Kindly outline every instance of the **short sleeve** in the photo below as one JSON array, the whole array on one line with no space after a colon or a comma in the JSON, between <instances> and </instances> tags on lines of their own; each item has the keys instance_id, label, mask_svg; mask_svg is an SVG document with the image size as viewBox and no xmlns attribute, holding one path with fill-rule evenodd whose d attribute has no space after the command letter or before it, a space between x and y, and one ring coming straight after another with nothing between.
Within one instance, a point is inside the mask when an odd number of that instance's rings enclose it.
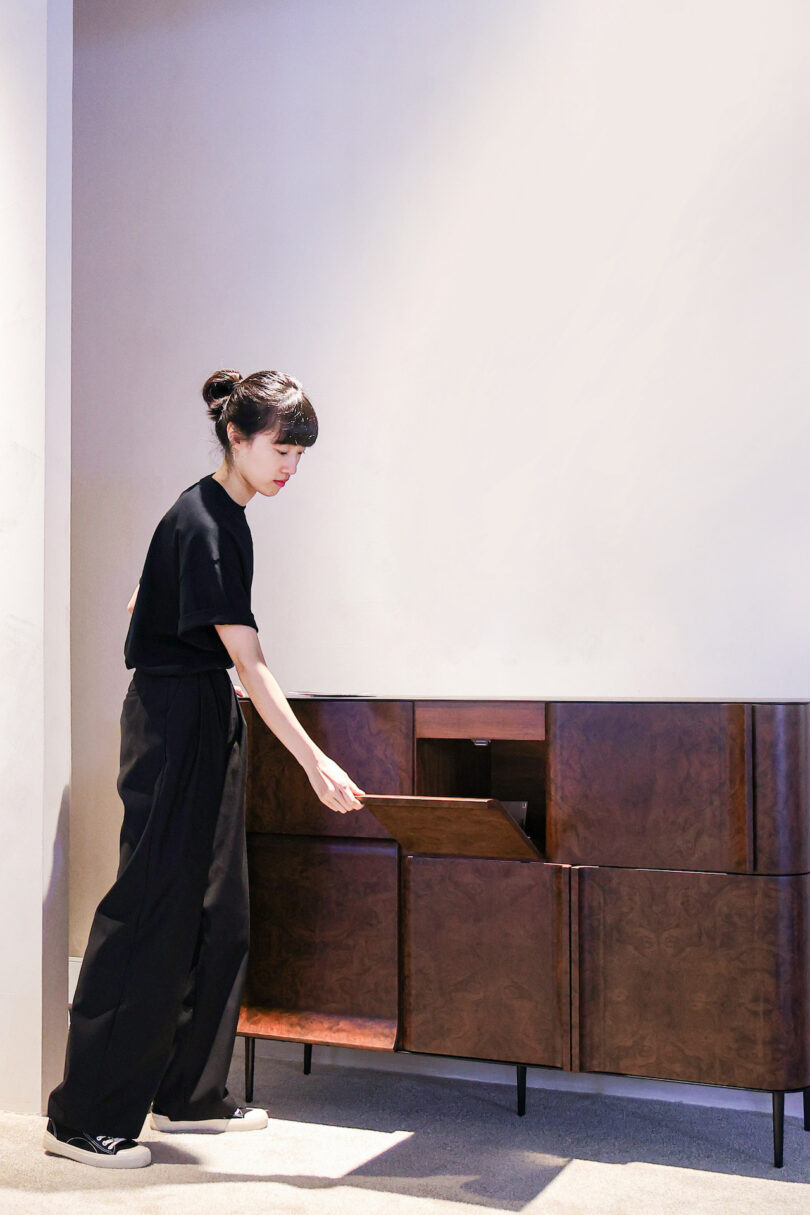
<instances>
[{"instance_id":1,"label":"short sleeve","mask_svg":"<svg viewBox=\"0 0 810 1215\"><path fill-rule=\"evenodd\" d=\"M178 635L183 635L207 625L222 624L245 624L259 631L251 609L249 576L236 538L226 526L213 524L205 527L196 527L180 537L179 556L179 610Z\"/></svg>"}]
</instances>

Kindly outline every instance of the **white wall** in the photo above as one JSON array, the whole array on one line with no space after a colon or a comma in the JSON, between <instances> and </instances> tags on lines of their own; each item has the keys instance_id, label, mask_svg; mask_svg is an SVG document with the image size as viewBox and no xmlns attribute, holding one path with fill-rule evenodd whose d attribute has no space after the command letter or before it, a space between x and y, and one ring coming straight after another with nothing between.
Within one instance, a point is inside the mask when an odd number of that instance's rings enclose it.
<instances>
[{"instance_id":1,"label":"white wall","mask_svg":"<svg viewBox=\"0 0 810 1215\"><path fill-rule=\"evenodd\" d=\"M0 362L3 385L4 461L0 489L0 671L0 921L3 925L0 983L0 1109L39 1113L49 1090L61 1078L67 1025L66 1013L68 925L67 868L70 765L69 614L70 478L70 275L72 6L68 0L7 0L0 9Z\"/></svg>"},{"instance_id":2,"label":"white wall","mask_svg":"<svg viewBox=\"0 0 810 1215\"><path fill-rule=\"evenodd\" d=\"M199 388L216 367L281 367L301 377L319 414L323 433L283 495L247 506L257 552L253 602L266 655L285 691L445 697L790 699L810 697L809 369L800 346L810 273L806 133L810 10L795 0L687 0L672 6L637 0L444 0L257 3L169 0L124 6L78 0L76 12L73 575L74 773L71 952L82 953L92 911L114 873L120 812L115 786L127 603L154 526L181 490L217 464Z\"/></svg>"}]
</instances>

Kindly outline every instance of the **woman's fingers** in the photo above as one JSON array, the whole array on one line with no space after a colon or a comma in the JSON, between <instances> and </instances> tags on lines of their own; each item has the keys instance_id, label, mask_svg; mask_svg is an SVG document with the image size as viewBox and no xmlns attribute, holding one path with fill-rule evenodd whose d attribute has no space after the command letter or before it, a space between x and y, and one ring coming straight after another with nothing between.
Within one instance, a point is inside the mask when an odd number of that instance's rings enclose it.
<instances>
[{"instance_id":1,"label":"woman's fingers","mask_svg":"<svg viewBox=\"0 0 810 1215\"><path fill-rule=\"evenodd\" d=\"M354 805L353 799L347 786L336 787L335 793L338 803L337 807L340 812L347 813L359 808Z\"/></svg>"},{"instance_id":2,"label":"woman's fingers","mask_svg":"<svg viewBox=\"0 0 810 1215\"><path fill-rule=\"evenodd\" d=\"M309 773L310 779L321 801L336 813L348 813L363 808L357 795L364 796L364 792L348 775L341 767L328 757L320 755L313 771Z\"/></svg>"},{"instance_id":3,"label":"woman's fingers","mask_svg":"<svg viewBox=\"0 0 810 1215\"><path fill-rule=\"evenodd\" d=\"M347 812L349 807L343 804L342 797L342 791L337 782L324 775L323 777L326 787L326 791L321 799L327 807L336 812L343 813Z\"/></svg>"},{"instance_id":4,"label":"woman's fingers","mask_svg":"<svg viewBox=\"0 0 810 1215\"><path fill-rule=\"evenodd\" d=\"M353 794L353 789L352 782L347 780L345 784L336 785L334 791L335 798L337 803L335 808L342 813L348 813L363 807L355 804L356 800Z\"/></svg>"}]
</instances>

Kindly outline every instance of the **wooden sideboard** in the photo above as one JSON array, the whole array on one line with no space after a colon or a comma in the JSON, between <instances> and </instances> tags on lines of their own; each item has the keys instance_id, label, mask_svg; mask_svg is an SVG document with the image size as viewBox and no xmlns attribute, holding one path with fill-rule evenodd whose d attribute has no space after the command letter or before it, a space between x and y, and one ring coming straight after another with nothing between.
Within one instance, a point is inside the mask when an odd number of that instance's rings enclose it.
<instances>
[{"instance_id":1,"label":"wooden sideboard","mask_svg":"<svg viewBox=\"0 0 810 1215\"><path fill-rule=\"evenodd\" d=\"M363 810L338 815L319 803L302 769L244 699L249 738L247 830L251 894L251 951L238 1032L246 1037L246 1092L251 1101L256 1037L301 1041L309 1072L313 1043L424 1053L512 1063L517 1068L518 1113L524 1113L528 1065L765 1090L772 1094L774 1163L783 1164L784 1092L804 1091L804 1129L810 1129L810 706L806 703L457 701L290 697L293 710L310 736L368 793Z\"/></svg>"}]
</instances>

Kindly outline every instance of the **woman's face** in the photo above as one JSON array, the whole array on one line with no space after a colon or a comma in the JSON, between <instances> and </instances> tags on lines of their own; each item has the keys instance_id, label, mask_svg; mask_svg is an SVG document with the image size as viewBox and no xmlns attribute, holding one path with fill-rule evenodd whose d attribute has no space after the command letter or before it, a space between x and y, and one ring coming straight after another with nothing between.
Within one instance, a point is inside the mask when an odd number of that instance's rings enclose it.
<instances>
[{"instance_id":1,"label":"woman's face","mask_svg":"<svg viewBox=\"0 0 810 1215\"><path fill-rule=\"evenodd\" d=\"M303 446L276 442L275 433L264 431L256 434L249 439L233 437L232 446L234 464L239 474L254 491L266 496L274 496L282 491L286 482L296 471L301 455L307 449Z\"/></svg>"}]
</instances>

